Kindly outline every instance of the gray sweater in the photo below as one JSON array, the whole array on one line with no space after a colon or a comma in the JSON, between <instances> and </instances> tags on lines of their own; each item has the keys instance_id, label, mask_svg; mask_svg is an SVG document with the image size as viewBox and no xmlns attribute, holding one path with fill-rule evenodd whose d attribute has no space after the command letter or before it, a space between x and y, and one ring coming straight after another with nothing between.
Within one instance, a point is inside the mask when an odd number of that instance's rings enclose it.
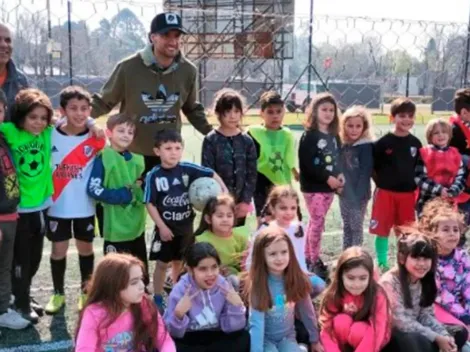
<instances>
[{"instance_id":1,"label":"gray sweater","mask_svg":"<svg viewBox=\"0 0 470 352\"><path fill-rule=\"evenodd\" d=\"M434 314L434 308L432 305L427 307L420 307L420 303L422 287L420 281L414 284L410 283L409 286L412 302L412 308L410 309L405 307L399 279L398 272L390 271L381 277L380 282L386 291L391 303L393 318L393 326L404 332L413 332L422 334L432 342L434 342L435 338L440 335L449 336L448 332L443 325L438 322Z\"/></svg>"}]
</instances>

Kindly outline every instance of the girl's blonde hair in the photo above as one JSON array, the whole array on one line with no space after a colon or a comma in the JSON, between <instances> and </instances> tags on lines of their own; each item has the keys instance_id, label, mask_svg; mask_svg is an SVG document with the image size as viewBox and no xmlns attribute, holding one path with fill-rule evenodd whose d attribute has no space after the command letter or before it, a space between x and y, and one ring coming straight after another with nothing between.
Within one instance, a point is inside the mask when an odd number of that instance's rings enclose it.
<instances>
[{"instance_id":1,"label":"girl's blonde hair","mask_svg":"<svg viewBox=\"0 0 470 352\"><path fill-rule=\"evenodd\" d=\"M426 138L428 144L432 144L432 137L434 132L437 127L440 127L443 131L449 135L449 142L452 137L452 127L449 122L441 118L435 118L430 120L426 126L425 130L425 134Z\"/></svg>"},{"instance_id":2,"label":"girl's blonde hair","mask_svg":"<svg viewBox=\"0 0 470 352\"><path fill-rule=\"evenodd\" d=\"M334 111L335 115L333 120L330 124L328 128L328 132L334 136L337 136L339 132L339 116L337 103L334 97L331 93L322 93L313 97L313 98L306 111L306 120L303 126L308 130L318 130L318 110L319 106L325 103L331 103L334 107Z\"/></svg>"},{"instance_id":3,"label":"girl's blonde hair","mask_svg":"<svg viewBox=\"0 0 470 352\"><path fill-rule=\"evenodd\" d=\"M438 197L427 202L423 208L423 211L419 223L419 229L436 240L438 239L435 237L440 222L451 220L455 221L458 225L461 233L461 240L460 244L463 244L465 240L465 234L467 227L466 228L465 218L463 214L459 212L455 205L440 197Z\"/></svg>"},{"instance_id":4,"label":"girl's blonde hair","mask_svg":"<svg viewBox=\"0 0 470 352\"><path fill-rule=\"evenodd\" d=\"M340 118L340 128L339 135L342 143L349 143L348 139L346 135L345 127L348 120L355 117L361 117L363 122L363 133L359 139L364 139L371 142L374 138L371 113L363 106L355 105L345 111Z\"/></svg>"}]
</instances>

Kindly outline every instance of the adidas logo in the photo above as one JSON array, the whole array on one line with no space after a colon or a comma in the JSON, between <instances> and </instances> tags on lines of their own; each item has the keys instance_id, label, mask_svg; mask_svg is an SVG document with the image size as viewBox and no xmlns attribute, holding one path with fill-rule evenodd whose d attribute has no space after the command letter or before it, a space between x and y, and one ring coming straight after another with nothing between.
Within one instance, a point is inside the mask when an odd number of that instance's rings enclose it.
<instances>
[{"instance_id":1,"label":"adidas logo","mask_svg":"<svg viewBox=\"0 0 470 352\"><path fill-rule=\"evenodd\" d=\"M91 231L94 230L94 225L93 224L89 224L87 228L87 231Z\"/></svg>"},{"instance_id":2,"label":"adidas logo","mask_svg":"<svg viewBox=\"0 0 470 352\"><path fill-rule=\"evenodd\" d=\"M172 184L174 186L180 185L182 183L176 178L175 178Z\"/></svg>"},{"instance_id":3,"label":"adidas logo","mask_svg":"<svg viewBox=\"0 0 470 352\"><path fill-rule=\"evenodd\" d=\"M56 146L53 146L52 149L53 154L54 152L58 152L58 150Z\"/></svg>"},{"instance_id":4,"label":"adidas logo","mask_svg":"<svg viewBox=\"0 0 470 352\"><path fill-rule=\"evenodd\" d=\"M155 98L152 95L142 91L141 96L142 100L147 107L154 113L159 114L164 114L168 112L174 105L179 99L179 93L174 93L169 96L167 94L165 87L161 84L159 88Z\"/></svg>"}]
</instances>

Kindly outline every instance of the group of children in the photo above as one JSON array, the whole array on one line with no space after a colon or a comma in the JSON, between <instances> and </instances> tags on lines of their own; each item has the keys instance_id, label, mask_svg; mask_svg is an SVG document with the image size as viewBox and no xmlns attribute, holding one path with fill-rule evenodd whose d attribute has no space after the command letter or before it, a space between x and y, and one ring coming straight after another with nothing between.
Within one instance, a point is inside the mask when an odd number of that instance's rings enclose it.
<instances>
[{"instance_id":1,"label":"group of children","mask_svg":"<svg viewBox=\"0 0 470 352\"><path fill-rule=\"evenodd\" d=\"M90 117L90 94L76 85L60 92L61 119L53 122L53 110L47 95L36 89L25 89L17 95L10 115L13 121L0 124L0 326L19 330L38 320L42 310L30 295L31 282L41 263L44 235L52 242L50 261L54 291L44 311L55 315L65 304L64 280L69 239L74 238L78 253L82 287L77 308L81 311L76 342L76 351L140 350L145 351L265 351L269 352L312 351L458 351L464 346L470 321L470 287L467 278L470 260L463 246L465 220L455 209L470 210L470 186L466 179L470 140L470 90L458 90L455 101L456 114L449 123L442 119L431 120L426 129L427 147L411 134L417 108L408 98L395 99L390 110L394 129L374 143L371 118L365 107L353 106L340 116L335 98L327 92L314 97L306 113L305 131L299 141L297 170L293 132L283 126L284 103L277 92L265 92L260 98L262 124L242 131L243 99L235 90L225 89L217 93L213 109L221 125L203 139L201 166L182 161L184 142L179 132L165 129L156 134L153 152L162 161L145 174L144 158L127 150L135 137L135 121L121 113L107 119L105 134ZM344 225L343 250L326 290L325 264L320 259L321 240L327 213L337 193ZM202 177L214 177L224 192L206 203L198 230L192 229L195 215L187 194L191 182ZM369 232L376 235L376 249L379 268L385 274L379 279L372 257L362 249L364 216L371 196L371 178L376 184ZM388 270L388 236L393 227L398 235L397 264ZM94 270L93 239L98 225L104 240L104 258ZM247 236L241 228L252 208L253 199L259 227L254 236ZM291 185L298 180L309 214L308 226L303 227L299 195ZM148 256L144 231L147 213L155 224ZM148 299L148 259L157 261L153 275L153 300ZM172 289L165 300L164 285L170 262ZM323 292L318 322L312 300ZM0 94L0 118L4 113L6 101ZM415 223L415 211L419 216L418 226L399 227Z\"/></svg>"}]
</instances>

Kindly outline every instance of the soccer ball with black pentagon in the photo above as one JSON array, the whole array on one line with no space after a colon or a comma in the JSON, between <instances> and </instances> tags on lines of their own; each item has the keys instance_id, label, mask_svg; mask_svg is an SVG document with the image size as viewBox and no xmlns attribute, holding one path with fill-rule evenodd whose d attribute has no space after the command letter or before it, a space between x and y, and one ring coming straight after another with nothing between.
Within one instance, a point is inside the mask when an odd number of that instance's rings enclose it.
<instances>
[{"instance_id":1,"label":"soccer ball with black pentagon","mask_svg":"<svg viewBox=\"0 0 470 352\"><path fill-rule=\"evenodd\" d=\"M39 175L42 171L44 167L44 156L42 152L36 149L32 149L27 153L22 155L19 160L19 168L21 172L27 176L32 177Z\"/></svg>"}]
</instances>

